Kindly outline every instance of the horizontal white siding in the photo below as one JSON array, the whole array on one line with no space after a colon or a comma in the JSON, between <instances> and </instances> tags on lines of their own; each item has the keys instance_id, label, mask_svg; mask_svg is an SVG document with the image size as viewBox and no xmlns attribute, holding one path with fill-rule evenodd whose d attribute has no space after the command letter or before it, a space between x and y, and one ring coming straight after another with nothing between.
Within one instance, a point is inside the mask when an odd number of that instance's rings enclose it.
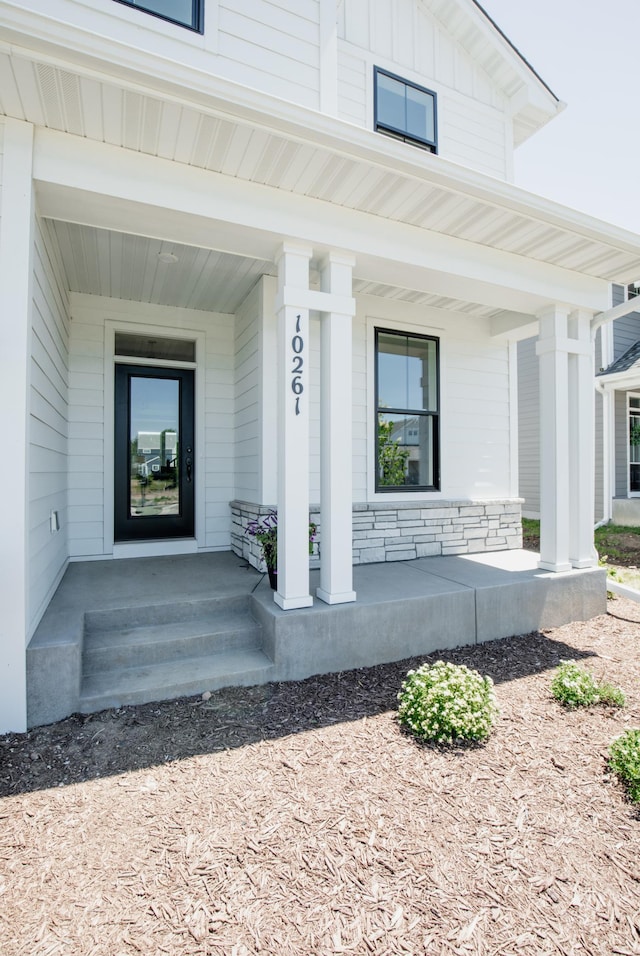
<instances>
[{"instance_id":1,"label":"horizontal white siding","mask_svg":"<svg viewBox=\"0 0 640 956\"><path fill-rule=\"evenodd\" d=\"M204 413L205 435L205 475L199 478L205 481L204 517L205 531L204 541L200 544L206 548L225 549L230 548L231 520L229 503L233 498L235 457L234 440L234 384L235 374L234 317L230 315L195 313L196 324L206 333L205 368L198 368L195 375L205 375L205 400Z\"/></svg>"},{"instance_id":2,"label":"horizontal white siding","mask_svg":"<svg viewBox=\"0 0 640 956\"><path fill-rule=\"evenodd\" d=\"M353 392L354 397L353 449L354 501L366 501L371 477L367 470L373 466L373 444L375 440L373 328L384 327L433 335L440 340L440 372L441 489L438 497L481 500L509 497L510 457L509 359L507 346L497 346L490 338L485 323L469 320L461 315L437 313L428 309L364 297L357 300L357 318L354 324ZM378 496L392 502L393 495ZM426 498L433 499L436 495L425 493Z\"/></svg>"},{"instance_id":3,"label":"horizontal white siding","mask_svg":"<svg viewBox=\"0 0 640 956\"><path fill-rule=\"evenodd\" d=\"M260 484L261 462L261 385L262 381L261 364L261 285L257 284L244 301L236 314L235 331L235 406L234 438L235 450L235 497L240 500L259 501L261 494Z\"/></svg>"},{"instance_id":4,"label":"horizontal white siding","mask_svg":"<svg viewBox=\"0 0 640 956\"><path fill-rule=\"evenodd\" d=\"M540 441L539 418L539 380L538 361L535 350L536 339L532 338L518 343L518 410L519 432L519 468L520 496L526 500L522 512L527 516L540 516Z\"/></svg>"},{"instance_id":5,"label":"horizontal white siding","mask_svg":"<svg viewBox=\"0 0 640 956\"><path fill-rule=\"evenodd\" d=\"M68 386L69 303L61 265L47 223L36 219L34 228L31 353L29 411L29 621L31 631L39 620L66 564L68 528L67 491ZM56 534L51 532L50 517L52 510L58 513L60 529Z\"/></svg>"},{"instance_id":6,"label":"horizontal white siding","mask_svg":"<svg viewBox=\"0 0 640 956\"><path fill-rule=\"evenodd\" d=\"M105 501L105 473L109 460L106 450L113 447L113 435L105 431L105 331L107 322L125 330L129 323L142 324L173 334L183 329L185 336L201 335L205 344L195 375L203 384L201 405L196 404L196 425L201 420L204 437L203 468L196 478L204 492L201 497L202 534L198 541L199 547L209 549L228 548L230 540L229 502L234 496L234 352L234 317L230 315L147 305L84 295L72 295L72 329L70 345L69 434L69 554L77 558L103 555L112 528L105 528L105 515L112 503ZM113 367L108 365L106 375L113 376Z\"/></svg>"},{"instance_id":7,"label":"horizontal white siding","mask_svg":"<svg viewBox=\"0 0 640 956\"><path fill-rule=\"evenodd\" d=\"M69 459L68 480L69 512L69 549L71 557L83 557L101 555L104 549L104 364L104 326L100 315L78 311L72 308L72 319L70 347L69 400Z\"/></svg>"},{"instance_id":8,"label":"horizontal white siding","mask_svg":"<svg viewBox=\"0 0 640 956\"><path fill-rule=\"evenodd\" d=\"M448 34L442 25L414 0L346 0L340 9L338 53L339 115L347 121L369 128L373 128L373 65L381 66L438 93L438 151L443 157L500 178L507 178L512 162L512 150L504 99L492 84L488 76Z\"/></svg>"}]
</instances>

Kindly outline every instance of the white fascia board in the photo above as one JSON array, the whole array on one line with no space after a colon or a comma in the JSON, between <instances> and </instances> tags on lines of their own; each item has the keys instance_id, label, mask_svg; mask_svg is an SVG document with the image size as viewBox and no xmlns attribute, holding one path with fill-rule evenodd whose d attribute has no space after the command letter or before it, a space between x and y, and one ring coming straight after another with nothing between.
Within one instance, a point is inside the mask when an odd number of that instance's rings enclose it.
<instances>
[{"instance_id":1,"label":"white fascia board","mask_svg":"<svg viewBox=\"0 0 640 956\"><path fill-rule=\"evenodd\" d=\"M183 243L258 258L272 259L283 238L312 243L316 256L338 247L358 256L358 277L480 302L498 308L530 313L556 301L597 311L610 300L608 282L472 242L336 206L323 201L77 137L39 127L35 137L34 169L40 213L46 217L157 238L169 238ZM417 284L422 272L424 285Z\"/></svg>"},{"instance_id":2,"label":"white fascia board","mask_svg":"<svg viewBox=\"0 0 640 956\"><path fill-rule=\"evenodd\" d=\"M640 388L640 367L635 367L623 372L597 376L596 381L600 387L608 391L619 390L632 390Z\"/></svg>"},{"instance_id":3,"label":"white fascia board","mask_svg":"<svg viewBox=\"0 0 640 956\"><path fill-rule=\"evenodd\" d=\"M533 222L550 224L572 232L582 238L610 244L618 250L640 257L640 236L507 183L437 156L425 164L424 154L372 131L304 107L287 102L214 75L142 50L123 46L121 50L112 40L51 20L44 23L42 15L23 10L7 0L0 0L0 33L22 27L22 39L28 46L15 48L0 41L0 50L78 73L99 82L118 83L124 88L155 98L161 97L177 104L270 132L276 132L302 144L315 144L347 157L485 202L489 208L501 208L528 217ZM611 279L626 284L636 276L637 268L632 277L626 273ZM39 41L39 48L33 48L33 37ZM29 35L29 27L37 31Z\"/></svg>"},{"instance_id":4,"label":"white fascia board","mask_svg":"<svg viewBox=\"0 0 640 956\"><path fill-rule=\"evenodd\" d=\"M598 328L613 321L623 317L638 310L639 301L636 301L637 297L632 297L613 307L594 316L591 325L592 334L595 334Z\"/></svg>"}]
</instances>

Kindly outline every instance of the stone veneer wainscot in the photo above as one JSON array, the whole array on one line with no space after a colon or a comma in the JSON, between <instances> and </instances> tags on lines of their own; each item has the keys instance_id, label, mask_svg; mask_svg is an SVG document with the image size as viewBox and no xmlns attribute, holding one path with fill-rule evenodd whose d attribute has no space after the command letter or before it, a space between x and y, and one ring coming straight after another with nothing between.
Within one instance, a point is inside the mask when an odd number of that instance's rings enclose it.
<instances>
[{"instance_id":1,"label":"stone veneer wainscot","mask_svg":"<svg viewBox=\"0 0 640 956\"><path fill-rule=\"evenodd\" d=\"M353 505L353 564L359 564L416 559L420 557L477 553L522 548L521 508L523 500L510 498L485 502L465 500L440 500L436 502L357 503ZM250 521L263 517L276 508L238 500L231 502L232 521L231 546L233 552L247 559L252 566L263 569L259 543L247 536L244 529ZM318 525L317 553L321 540L319 506L312 506L309 519Z\"/></svg>"}]
</instances>

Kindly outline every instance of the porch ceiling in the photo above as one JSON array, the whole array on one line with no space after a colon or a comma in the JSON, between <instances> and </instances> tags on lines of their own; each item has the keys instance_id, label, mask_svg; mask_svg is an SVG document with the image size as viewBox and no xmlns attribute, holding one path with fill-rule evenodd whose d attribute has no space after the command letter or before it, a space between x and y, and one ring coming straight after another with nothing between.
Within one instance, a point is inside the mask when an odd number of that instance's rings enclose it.
<instances>
[{"instance_id":1,"label":"porch ceiling","mask_svg":"<svg viewBox=\"0 0 640 956\"><path fill-rule=\"evenodd\" d=\"M129 79L114 78L20 48L5 48L0 51L0 112L46 127L245 180L451 236L610 281L630 282L640 276L640 241L638 237L478 173L322 114L279 102L232 84L207 96L198 91L187 101L184 88L172 94L156 93ZM223 82L210 78L212 87Z\"/></svg>"},{"instance_id":2,"label":"porch ceiling","mask_svg":"<svg viewBox=\"0 0 640 956\"><path fill-rule=\"evenodd\" d=\"M273 261L242 256L55 220L46 220L59 250L69 291L174 307L224 313L234 313L255 283L264 274L276 275ZM353 286L355 294L371 295L458 312L474 318L490 318L503 312L483 305L366 280L355 276ZM176 257L177 261L165 263L158 256L167 253ZM312 269L311 284L316 278Z\"/></svg>"},{"instance_id":3,"label":"porch ceiling","mask_svg":"<svg viewBox=\"0 0 640 956\"><path fill-rule=\"evenodd\" d=\"M48 220L60 251L69 291L159 305L223 313L234 313L260 276L273 270L271 262L186 245L64 222ZM158 256L168 254L176 257L176 262L164 262Z\"/></svg>"}]
</instances>

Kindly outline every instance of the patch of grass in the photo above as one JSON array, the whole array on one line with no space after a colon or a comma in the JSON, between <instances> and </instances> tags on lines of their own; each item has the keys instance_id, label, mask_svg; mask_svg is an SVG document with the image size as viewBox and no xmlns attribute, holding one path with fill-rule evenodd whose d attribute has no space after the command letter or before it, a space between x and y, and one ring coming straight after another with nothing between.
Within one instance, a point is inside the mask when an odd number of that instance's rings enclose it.
<instances>
[{"instance_id":1,"label":"patch of grass","mask_svg":"<svg viewBox=\"0 0 640 956\"><path fill-rule=\"evenodd\" d=\"M609 749L609 767L620 779L624 785L631 800L636 803L640 803L640 729L632 729L625 732L613 741Z\"/></svg>"},{"instance_id":2,"label":"patch of grass","mask_svg":"<svg viewBox=\"0 0 640 956\"><path fill-rule=\"evenodd\" d=\"M598 681L592 673L574 661L562 661L560 665L555 671L551 684L551 692L555 699L568 708L600 704L623 707L625 703L625 696L621 690L610 683Z\"/></svg>"}]
</instances>

